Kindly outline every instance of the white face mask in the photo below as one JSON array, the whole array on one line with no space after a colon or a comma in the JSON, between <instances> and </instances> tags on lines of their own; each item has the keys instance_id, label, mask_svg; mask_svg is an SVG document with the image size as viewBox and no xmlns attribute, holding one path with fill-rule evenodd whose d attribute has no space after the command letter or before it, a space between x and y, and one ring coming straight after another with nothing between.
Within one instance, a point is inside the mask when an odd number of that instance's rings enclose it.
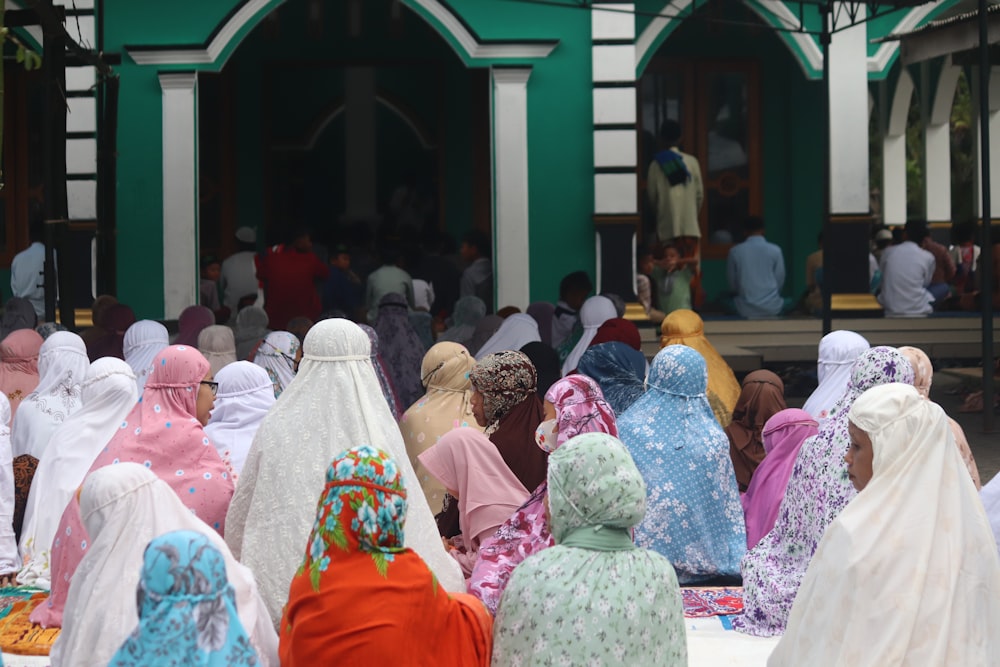
<instances>
[{"instance_id":1,"label":"white face mask","mask_svg":"<svg viewBox=\"0 0 1000 667\"><path fill-rule=\"evenodd\" d=\"M536 429L535 434L536 444L543 450L550 453L556 449L558 433L557 423L556 419L550 419L542 422Z\"/></svg>"}]
</instances>

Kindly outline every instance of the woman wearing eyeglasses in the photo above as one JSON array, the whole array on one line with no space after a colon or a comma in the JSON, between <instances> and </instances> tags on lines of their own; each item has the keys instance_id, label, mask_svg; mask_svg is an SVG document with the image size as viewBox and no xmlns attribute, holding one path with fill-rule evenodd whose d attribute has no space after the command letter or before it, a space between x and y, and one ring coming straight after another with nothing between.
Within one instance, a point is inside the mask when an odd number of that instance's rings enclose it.
<instances>
[{"instance_id":1,"label":"woman wearing eyeglasses","mask_svg":"<svg viewBox=\"0 0 1000 667\"><path fill-rule=\"evenodd\" d=\"M218 385L211 374L209 362L194 347L174 345L166 348L155 360L141 400L126 417L102 453L97 458L89 471L124 462L133 462L147 467L170 486L180 499L197 517L222 534L226 513L234 491L231 474L203 429L210 417ZM63 515L52 550L52 589L48 604L36 609L36 621L47 626L60 626L69 581L86 551L89 540L80 517L78 501L75 496Z\"/></svg>"}]
</instances>

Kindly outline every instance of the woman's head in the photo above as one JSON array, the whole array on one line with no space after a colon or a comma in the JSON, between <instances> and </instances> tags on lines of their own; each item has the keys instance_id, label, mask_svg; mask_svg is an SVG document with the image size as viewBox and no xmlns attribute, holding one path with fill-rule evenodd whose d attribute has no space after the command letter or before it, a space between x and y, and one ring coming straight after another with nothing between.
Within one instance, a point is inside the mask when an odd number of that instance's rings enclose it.
<instances>
[{"instance_id":1,"label":"woman's head","mask_svg":"<svg viewBox=\"0 0 1000 667\"><path fill-rule=\"evenodd\" d=\"M585 433L605 433L617 436L617 429L614 411L604 399L602 391L595 381L586 376L577 374L568 376L558 381L550 388L545 397L546 421L541 424L536 432L536 441L543 450L551 452L575 436Z\"/></svg>"},{"instance_id":2,"label":"woman's head","mask_svg":"<svg viewBox=\"0 0 1000 667\"><path fill-rule=\"evenodd\" d=\"M671 312L663 321L661 325L661 345L668 345L675 339L683 339L688 337L703 336L704 332L704 324L700 316L693 311L686 309L679 309Z\"/></svg>"},{"instance_id":3,"label":"woman's head","mask_svg":"<svg viewBox=\"0 0 1000 667\"><path fill-rule=\"evenodd\" d=\"M932 363L929 357L919 348L907 346L903 346L898 349L910 363L914 371L914 380L913 385L924 398L929 398L929 393L931 388L934 372Z\"/></svg>"},{"instance_id":4,"label":"woman's head","mask_svg":"<svg viewBox=\"0 0 1000 667\"><path fill-rule=\"evenodd\" d=\"M464 391L471 389L469 377L471 372L475 365L475 361L463 345L452 342L440 342L431 347L424 356L421 367L421 382L427 390Z\"/></svg>"},{"instance_id":5,"label":"woman's head","mask_svg":"<svg viewBox=\"0 0 1000 667\"><path fill-rule=\"evenodd\" d=\"M85 478L79 494L80 516L92 540L96 539L110 516L122 514L118 511L118 505L140 489L157 483L160 479L151 470L140 464L128 462L123 462L101 468L91 473Z\"/></svg>"},{"instance_id":6,"label":"woman's head","mask_svg":"<svg viewBox=\"0 0 1000 667\"><path fill-rule=\"evenodd\" d=\"M505 351L489 355L478 362L473 369L470 378L474 391L472 399L472 407L479 426L487 426L498 421L515 407L536 391L537 375L535 368L526 355L518 351Z\"/></svg>"},{"instance_id":7,"label":"woman's head","mask_svg":"<svg viewBox=\"0 0 1000 667\"><path fill-rule=\"evenodd\" d=\"M902 459L909 456L919 456L920 443L927 443L944 448L951 448L958 460L946 414L939 406L923 398L916 388L908 384L889 383L867 390L853 404L848 414L850 443L845 459L851 481L859 491L865 488L872 480L888 471Z\"/></svg>"},{"instance_id":8,"label":"woman's head","mask_svg":"<svg viewBox=\"0 0 1000 667\"><path fill-rule=\"evenodd\" d=\"M31 329L19 329L6 336L0 344L0 361L7 363L33 360L37 361L42 346L44 341L38 333Z\"/></svg>"},{"instance_id":9,"label":"woman's head","mask_svg":"<svg viewBox=\"0 0 1000 667\"><path fill-rule=\"evenodd\" d=\"M610 528L626 529L638 525L643 519L646 508L646 484L624 445L614 436L601 433L589 433L573 438L549 456L548 489L551 532L557 543L563 542L569 534L576 530Z\"/></svg>"},{"instance_id":10,"label":"woman's head","mask_svg":"<svg viewBox=\"0 0 1000 667\"><path fill-rule=\"evenodd\" d=\"M695 350L683 345L670 345L661 349L651 364L647 381L648 386L668 394L685 397L705 396L708 382L707 368L704 358Z\"/></svg>"},{"instance_id":11,"label":"woman's head","mask_svg":"<svg viewBox=\"0 0 1000 667\"><path fill-rule=\"evenodd\" d=\"M223 594L233 603L235 595L228 578L224 558L205 534L179 529L154 538L144 551L143 564L137 595L138 613L140 620L154 615L158 609L185 609L196 616L204 614L207 619L217 608L215 601Z\"/></svg>"},{"instance_id":12,"label":"woman's head","mask_svg":"<svg viewBox=\"0 0 1000 667\"><path fill-rule=\"evenodd\" d=\"M307 558L307 569L313 563L320 565L324 556L334 547L343 551L358 550L369 552L393 552L404 548L404 525L407 508L406 493L399 468L394 460L384 451L365 445L350 449L334 459L327 471L325 489L320 501L310 541L310 552Z\"/></svg>"},{"instance_id":13,"label":"woman's head","mask_svg":"<svg viewBox=\"0 0 1000 667\"><path fill-rule=\"evenodd\" d=\"M168 400L173 403L173 407L192 417L196 417L203 425L207 423L214 403L214 391L212 385L205 383L212 382L212 378L209 363L201 353L193 347L174 345L166 348L155 358L152 371L144 389L143 400L157 401Z\"/></svg>"},{"instance_id":14,"label":"woman's head","mask_svg":"<svg viewBox=\"0 0 1000 667\"><path fill-rule=\"evenodd\" d=\"M914 381L914 368L903 354L895 348L880 346L865 351L858 357L852 370L851 381L851 387L857 395L879 385L891 383L903 383L912 385Z\"/></svg>"}]
</instances>

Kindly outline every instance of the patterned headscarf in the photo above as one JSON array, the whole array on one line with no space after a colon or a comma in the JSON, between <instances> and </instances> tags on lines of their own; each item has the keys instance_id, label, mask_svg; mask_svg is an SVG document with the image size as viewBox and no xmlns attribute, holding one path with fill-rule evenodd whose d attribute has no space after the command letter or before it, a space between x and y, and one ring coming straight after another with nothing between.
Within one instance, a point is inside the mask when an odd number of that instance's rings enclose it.
<instances>
[{"instance_id":1,"label":"patterned headscarf","mask_svg":"<svg viewBox=\"0 0 1000 667\"><path fill-rule=\"evenodd\" d=\"M266 370L273 384L275 398L278 398L294 379L297 371L296 361L301 345L297 337L292 333L285 331L274 331L266 336L258 348L253 361Z\"/></svg>"},{"instance_id":2,"label":"patterned headscarf","mask_svg":"<svg viewBox=\"0 0 1000 667\"><path fill-rule=\"evenodd\" d=\"M536 391L537 373L534 366L525 354L519 351L504 351L487 356L477 363L470 376L473 386L483 397L484 412L487 424L487 434L492 433L499 421L515 407Z\"/></svg>"},{"instance_id":3,"label":"patterned headscarf","mask_svg":"<svg viewBox=\"0 0 1000 667\"><path fill-rule=\"evenodd\" d=\"M405 410L423 394L420 372L420 367L426 348L409 320L406 297L396 293L388 293L379 301L378 314L374 327L379 337L381 353L387 364L386 369L391 378Z\"/></svg>"},{"instance_id":4,"label":"patterned headscarf","mask_svg":"<svg viewBox=\"0 0 1000 667\"><path fill-rule=\"evenodd\" d=\"M153 667L180 664L213 667L258 666L260 661L237 614L234 590L228 579L223 556L203 534L179 529L153 539L145 550L142 573L137 592L139 624L112 659L108 667Z\"/></svg>"},{"instance_id":5,"label":"patterned headscarf","mask_svg":"<svg viewBox=\"0 0 1000 667\"><path fill-rule=\"evenodd\" d=\"M869 349L860 355L854 364L847 390L829 413L829 418L821 424L818 434L804 442L798 455L774 526L744 558L740 566L744 581L744 614L734 619L734 625L745 633L760 636L772 636L783 632L800 583L819 542L830 524L857 494L849 478L844 457L850 442L848 431L848 411L861 394L874 387L891 383L914 384L914 370L904 355L894 348L881 346Z\"/></svg>"},{"instance_id":6,"label":"patterned headscarf","mask_svg":"<svg viewBox=\"0 0 1000 667\"><path fill-rule=\"evenodd\" d=\"M404 524L407 507L406 494L401 475L394 461L383 451L366 445L350 449L334 459L327 472L325 489L319 501L316 518L309 538L306 556L296 575L301 576L308 571L314 590L319 591L320 574L328 570L334 549L344 552L362 551L370 554L377 570L384 577L395 554L404 550Z\"/></svg>"},{"instance_id":7,"label":"patterned headscarf","mask_svg":"<svg viewBox=\"0 0 1000 667\"><path fill-rule=\"evenodd\" d=\"M565 377L550 388L545 397L556 408L558 431L556 442L550 451L553 451L564 444L570 439L582 433L598 432L618 436L614 411L604 398L600 388L595 381L588 377L578 374Z\"/></svg>"},{"instance_id":8,"label":"patterned headscarf","mask_svg":"<svg viewBox=\"0 0 1000 667\"><path fill-rule=\"evenodd\" d=\"M365 332L370 341L370 359L373 366L385 399L395 420L401 417L405 409L402 405L395 388L385 369L385 364L380 352L379 337L374 328L364 324L357 325Z\"/></svg>"},{"instance_id":9,"label":"patterned headscarf","mask_svg":"<svg viewBox=\"0 0 1000 667\"><path fill-rule=\"evenodd\" d=\"M621 342L608 342L590 347L581 358L577 368L578 372L594 379L600 385L603 394L618 416L622 414L645 393L646 359L642 353Z\"/></svg>"}]
</instances>

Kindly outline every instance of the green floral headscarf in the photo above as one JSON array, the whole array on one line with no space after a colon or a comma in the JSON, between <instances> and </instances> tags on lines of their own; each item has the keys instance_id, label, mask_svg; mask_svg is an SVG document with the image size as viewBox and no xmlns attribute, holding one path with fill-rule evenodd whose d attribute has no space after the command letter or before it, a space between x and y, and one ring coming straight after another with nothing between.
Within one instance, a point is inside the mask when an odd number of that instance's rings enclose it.
<instances>
[{"instance_id":1,"label":"green floral headscarf","mask_svg":"<svg viewBox=\"0 0 1000 667\"><path fill-rule=\"evenodd\" d=\"M626 530L640 523L646 512L646 486L628 451L616 437L602 433L588 433L573 438L550 455L548 473L549 500L552 534L557 544L603 550L619 548L631 548L631 539Z\"/></svg>"}]
</instances>

